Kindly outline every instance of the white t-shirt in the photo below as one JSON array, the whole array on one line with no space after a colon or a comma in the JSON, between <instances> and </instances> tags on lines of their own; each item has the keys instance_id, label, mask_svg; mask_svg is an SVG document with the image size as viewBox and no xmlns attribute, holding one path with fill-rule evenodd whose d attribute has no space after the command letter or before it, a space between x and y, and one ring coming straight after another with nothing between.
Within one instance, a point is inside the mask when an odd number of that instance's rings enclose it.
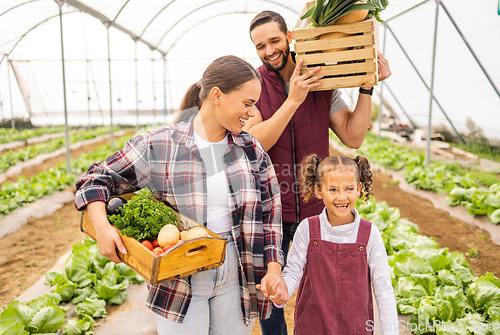
<instances>
[{"instance_id":1,"label":"white t-shirt","mask_svg":"<svg viewBox=\"0 0 500 335\"><path fill-rule=\"evenodd\" d=\"M372 223L369 240L367 244L367 259L370 270L372 285L378 308L382 331L382 335L392 335L399 334L398 327L398 315L385 246L378 228ZM287 259L287 263L282 275L288 289L289 296L292 296L294 292L298 287L303 275L304 268L307 258L307 251L310 239L309 230L309 223L308 219L304 219L299 225L294 235L293 241ZM353 212L355 218L354 222L339 226L332 226L327 219L326 207L319 216L320 222L321 239L327 241L335 243L356 243L360 219L359 213L354 207Z\"/></svg>"},{"instance_id":2,"label":"white t-shirt","mask_svg":"<svg viewBox=\"0 0 500 335\"><path fill-rule=\"evenodd\" d=\"M216 233L219 234L231 231L231 219L229 207L228 189L228 185L224 167L223 157L228 145L227 134L224 139L219 142L208 142L194 132L194 139L204 163L206 169L207 181L207 228Z\"/></svg>"}]
</instances>

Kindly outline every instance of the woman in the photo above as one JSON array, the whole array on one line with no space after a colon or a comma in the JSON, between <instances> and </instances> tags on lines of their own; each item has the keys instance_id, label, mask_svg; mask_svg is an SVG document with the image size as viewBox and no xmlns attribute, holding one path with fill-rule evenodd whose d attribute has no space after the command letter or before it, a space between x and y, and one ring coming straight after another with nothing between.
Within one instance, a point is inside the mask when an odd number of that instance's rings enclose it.
<instances>
[{"instance_id":1,"label":"woman","mask_svg":"<svg viewBox=\"0 0 500 335\"><path fill-rule=\"evenodd\" d=\"M256 71L250 64L235 56L226 56L217 59L206 69L201 80L189 88L182 103L183 116L171 126L148 132L129 141L126 146L102 163L94 163L77 185L75 204L79 211L86 206L95 228L100 252L115 262L119 262L115 248L126 252L117 232L110 226L105 213L105 205L110 195L134 191L146 187L160 200L168 203L180 212L228 239L225 262L221 267L201 272L156 286L150 286L146 305L156 313L157 326L159 334L250 334L256 317L267 318L271 310L270 301L254 286L281 279L282 256L281 207L279 187L271 161L256 139L242 130L248 118L254 115L253 111L260 94L260 80Z\"/></svg>"}]
</instances>

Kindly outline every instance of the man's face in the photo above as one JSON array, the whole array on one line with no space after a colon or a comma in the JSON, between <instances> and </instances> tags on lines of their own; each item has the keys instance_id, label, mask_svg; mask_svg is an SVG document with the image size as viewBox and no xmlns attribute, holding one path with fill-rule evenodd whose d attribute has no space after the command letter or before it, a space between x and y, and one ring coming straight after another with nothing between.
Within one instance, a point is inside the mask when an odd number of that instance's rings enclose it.
<instances>
[{"instance_id":1,"label":"man's face","mask_svg":"<svg viewBox=\"0 0 500 335\"><path fill-rule=\"evenodd\" d=\"M290 53L291 33L284 34L279 28L278 23L272 21L256 27L251 32L251 37L253 41L260 59L268 69L278 72L282 70L287 63Z\"/></svg>"}]
</instances>

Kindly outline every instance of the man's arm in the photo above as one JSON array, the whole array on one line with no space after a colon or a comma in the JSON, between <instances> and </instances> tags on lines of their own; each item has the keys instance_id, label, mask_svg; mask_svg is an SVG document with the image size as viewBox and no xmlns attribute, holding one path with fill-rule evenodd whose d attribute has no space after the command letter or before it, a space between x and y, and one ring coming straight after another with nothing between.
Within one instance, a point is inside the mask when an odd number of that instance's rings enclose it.
<instances>
[{"instance_id":1,"label":"man's arm","mask_svg":"<svg viewBox=\"0 0 500 335\"><path fill-rule=\"evenodd\" d=\"M351 148L359 148L362 144L365 138L369 126L372 107L371 100L371 95L360 93L354 111L351 111L349 107L344 108L330 115L330 127L342 142L347 146ZM387 61L379 51L378 55L379 71L379 82L390 76L391 72ZM362 88L369 89L372 87L365 86Z\"/></svg>"},{"instance_id":2,"label":"man's arm","mask_svg":"<svg viewBox=\"0 0 500 335\"><path fill-rule=\"evenodd\" d=\"M276 112L267 120L263 120L260 111L255 111L255 116L249 119L243 129L257 138L266 151L273 147L290 121L296 111L305 99L309 91L313 88L322 85L321 79L324 75L315 75L320 69L320 67L315 68L300 76L300 68L303 62L302 58L297 64L290 80L290 92L286 100Z\"/></svg>"}]
</instances>

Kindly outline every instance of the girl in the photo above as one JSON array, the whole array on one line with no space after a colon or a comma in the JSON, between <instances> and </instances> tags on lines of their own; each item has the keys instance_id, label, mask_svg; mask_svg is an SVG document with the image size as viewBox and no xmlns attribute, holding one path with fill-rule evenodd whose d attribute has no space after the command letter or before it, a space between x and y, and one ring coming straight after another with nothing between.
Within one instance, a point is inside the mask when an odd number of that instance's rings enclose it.
<instances>
[{"instance_id":1,"label":"girl","mask_svg":"<svg viewBox=\"0 0 500 335\"><path fill-rule=\"evenodd\" d=\"M94 163L77 185L75 205L80 210L86 207L96 230L96 236L100 252L115 262L119 262L115 248L126 254L123 243L106 218L105 205L111 195L135 191L147 186L159 200L171 205L178 211L228 239L224 264L220 267L154 286L148 286L147 306L156 312L158 334L250 334L256 317L267 318L271 310L271 304L256 287L257 282L265 285L269 278L280 279L283 256L281 249L281 206L278 182L269 157L255 138L241 131L248 118L254 115L254 108L260 94L260 81L256 70L248 63L234 56L224 56L209 65L200 81L189 88L181 107L188 109L178 121L169 127L149 131L130 140L125 147L102 163Z\"/></svg>"},{"instance_id":2,"label":"girl","mask_svg":"<svg viewBox=\"0 0 500 335\"><path fill-rule=\"evenodd\" d=\"M382 334L398 334L398 317L385 247L379 231L376 226L361 218L354 206L358 197L367 200L372 193L372 185L370 165L366 157L358 156L354 159L341 156L332 156L321 160L317 155L313 154L304 158L301 165L300 175L301 193L306 202L314 196L323 201L325 207L322 214L304 219L298 227L287 260L287 264L282 274L290 297L298 286L294 317L295 323L295 334L327 334L331 335L362 334L371 334L374 329L372 295L372 285L377 302L381 325ZM271 298L277 305L287 301L286 294L284 299Z\"/></svg>"}]
</instances>

